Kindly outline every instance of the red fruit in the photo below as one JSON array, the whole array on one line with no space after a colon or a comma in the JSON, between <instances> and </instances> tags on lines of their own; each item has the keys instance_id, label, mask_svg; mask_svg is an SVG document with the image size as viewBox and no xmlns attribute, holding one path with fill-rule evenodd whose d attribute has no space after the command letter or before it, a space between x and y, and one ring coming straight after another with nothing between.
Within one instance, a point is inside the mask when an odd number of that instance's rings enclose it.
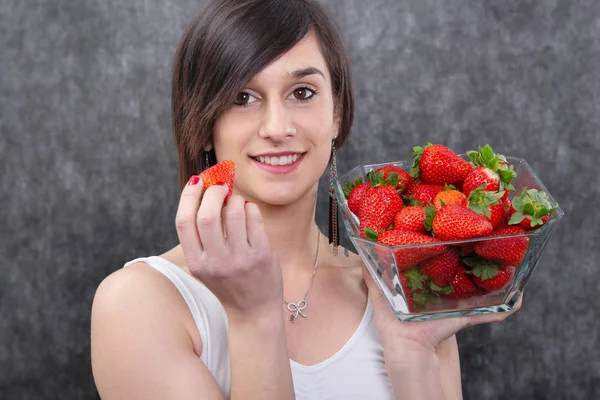
<instances>
[{"instance_id":1,"label":"red fruit","mask_svg":"<svg viewBox=\"0 0 600 400\"><path fill-rule=\"evenodd\" d=\"M355 182L348 183L346 188L343 190L346 197L349 209L358 217L360 218L359 212L362 199L365 193L371 188L371 184L368 182L362 183L362 179L358 178Z\"/></svg>"},{"instance_id":2,"label":"red fruit","mask_svg":"<svg viewBox=\"0 0 600 400\"><path fill-rule=\"evenodd\" d=\"M378 234L385 231L392 223L396 214L402 209L403 205L402 199L393 186L376 186L370 188L363 196L359 210L360 220L360 229L361 237L365 238L365 229L370 228Z\"/></svg>"},{"instance_id":3,"label":"red fruit","mask_svg":"<svg viewBox=\"0 0 600 400\"><path fill-rule=\"evenodd\" d=\"M232 194L234 184L235 170L235 165L233 161L229 160L224 160L199 173L199 177L203 182L203 193L211 186L219 184L228 184L228 193L224 200L224 204L226 204L229 196Z\"/></svg>"},{"instance_id":4,"label":"red fruit","mask_svg":"<svg viewBox=\"0 0 600 400\"><path fill-rule=\"evenodd\" d=\"M426 219L425 208L422 206L409 206L404 208L398 213L397 213L394 219L394 229L403 230L413 231L425 234L428 233L424 223L425 217Z\"/></svg>"},{"instance_id":5,"label":"red fruit","mask_svg":"<svg viewBox=\"0 0 600 400\"><path fill-rule=\"evenodd\" d=\"M527 230L535 229L546 223L550 219L550 214L558 208L552 206L546 194L535 189L528 189L524 188L518 197L513 198L510 208L510 216L509 225L517 225Z\"/></svg>"},{"instance_id":6,"label":"red fruit","mask_svg":"<svg viewBox=\"0 0 600 400\"><path fill-rule=\"evenodd\" d=\"M529 237L525 236L516 237L501 239L492 239L479 242L475 245L475 252L482 257L499 263L505 265L517 266L522 262L528 248L529 242ZM489 236L492 237L524 234L526 230L518 226L501 226L492 232Z\"/></svg>"},{"instance_id":7,"label":"red fruit","mask_svg":"<svg viewBox=\"0 0 600 400\"><path fill-rule=\"evenodd\" d=\"M511 278L513 273L514 267L497 265L499 264L492 265L488 263L485 267L475 267L472 272L473 276L473 281L481 288L491 291L498 290L504 288Z\"/></svg>"},{"instance_id":8,"label":"red fruit","mask_svg":"<svg viewBox=\"0 0 600 400\"><path fill-rule=\"evenodd\" d=\"M465 178L463 184L463 193L469 197L471 191L480 186L485 185L484 190L493 192L497 192L503 190L513 190L512 181L516 176L513 165L508 165L504 156L494 153L490 145L486 144L482 149L481 147L476 151L467 151L467 154L471 160L471 164L475 167Z\"/></svg>"},{"instance_id":9,"label":"red fruit","mask_svg":"<svg viewBox=\"0 0 600 400\"><path fill-rule=\"evenodd\" d=\"M428 277L420 274L418 268L412 268L410 269L399 273L400 279L409 311L415 311L425 308L428 300L427 292L424 288L424 284Z\"/></svg>"},{"instance_id":10,"label":"red fruit","mask_svg":"<svg viewBox=\"0 0 600 400\"><path fill-rule=\"evenodd\" d=\"M413 182L409 187L404 193L405 197L412 198L418 202L424 205L428 203L433 202L433 200L437 194L446 188L442 185L433 185L425 184L421 182Z\"/></svg>"},{"instance_id":11,"label":"red fruit","mask_svg":"<svg viewBox=\"0 0 600 400\"><path fill-rule=\"evenodd\" d=\"M493 228L489 220L484 216L473 211L468 208L458 205L450 205L440 209L435 215L431 223L433 234L443 241L460 240L481 237L485 236L491 233Z\"/></svg>"},{"instance_id":12,"label":"red fruit","mask_svg":"<svg viewBox=\"0 0 600 400\"><path fill-rule=\"evenodd\" d=\"M461 260L459 255L459 251L455 248L448 247L439 255L423 262L419 266L421 274L427 275L437 286L442 287L449 285L452 281L455 275L461 271L464 271Z\"/></svg>"},{"instance_id":13,"label":"red fruit","mask_svg":"<svg viewBox=\"0 0 600 400\"><path fill-rule=\"evenodd\" d=\"M383 172L383 179L387 179L389 176L389 174L394 172L398 174L397 175L399 182L396 188L400 194L401 193L404 192L410 185L412 181L410 174L399 166L390 165L388 166L384 166L377 169L375 173Z\"/></svg>"},{"instance_id":14,"label":"red fruit","mask_svg":"<svg viewBox=\"0 0 600 400\"><path fill-rule=\"evenodd\" d=\"M429 144L421 148L420 146L413 147L414 153L411 155L414 159L410 174L415 178L420 178L424 183L441 185L461 183L473 168L470 163L463 159L454 152L444 145L427 143Z\"/></svg>"},{"instance_id":15,"label":"red fruit","mask_svg":"<svg viewBox=\"0 0 600 400\"><path fill-rule=\"evenodd\" d=\"M505 220L505 209L506 205L503 199L508 191L494 192L484 190L486 186L482 185L472 190L468 198L468 207L474 211L487 217L490 221L493 228L498 226Z\"/></svg>"},{"instance_id":16,"label":"red fruit","mask_svg":"<svg viewBox=\"0 0 600 400\"><path fill-rule=\"evenodd\" d=\"M471 297L476 295L480 293L478 286L474 283L471 277L465 272L458 272L455 276L450 284L452 288L452 293L444 296L451 299L463 299Z\"/></svg>"},{"instance_id":17,"label":"red fruit","mask_svg":"<svg viewBox=\"0 0 600 400\"><path fill-rule=\"evenodd\" d=\"M442 206L454 204L465 206L467 205L467 197L461 192L457 190L453 189L447 189L440 192L434 197L433 204L438 211Z\"/></svg>"},{"instance_id":18,"label":"red fruit","mask_svg":"<svg viewBox=\"0 0 600 400\"><path fill-rule=\"evenodd\" d=\"M428 243L433 245L408 248L396 249L393 254L399 271L405 271L415 266L421 262L442 253L445 249L445 245L435 245L441 241L428 235L410 231L397 230L395 229L384 232L377 236L372 230L367 230L367 237L371 240L375 240L380 243L389 246L402 246ZM388 249L377 246L377 252L382 264L386 264L390 254Z\"/></svg>"}]
</instances>

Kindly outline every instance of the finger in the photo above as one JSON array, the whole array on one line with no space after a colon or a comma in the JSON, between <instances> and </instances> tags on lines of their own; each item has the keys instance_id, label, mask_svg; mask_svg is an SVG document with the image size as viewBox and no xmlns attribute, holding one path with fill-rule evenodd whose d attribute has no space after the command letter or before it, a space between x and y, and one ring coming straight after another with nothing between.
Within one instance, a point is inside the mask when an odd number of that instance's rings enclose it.
<instances>
[{"instance_id":1,"label":"finger","mask_svg":"<svg viewBox=\"0 0 600 400\"><path fill-rule=\"evenodd\" d=\"M199 259L203 249L196 223L196 219L203 190L203 183L198 176L192 176L182 191L175 219L176 223L176 229L178 237L186 258L190 258L195 260Z\"/></svg>"},{"instance_id":2,"label":"finger","mask_svg":"<svg viewBox=\"0 0 600 400\"><path fill-rule=\"evenodd\" d=\"M257 205L253 203L249 203L245 205L246 214L246 218L247 240L250 246L257 249L262 248L271 247L264 227L264 220Z\"/></svg>"},{"instance_id":3,"label":"finger","mask_svg":"<svg viewBox=\"0 0 600 400\"><path fill-rule=\"evenodd\" d=\"M223 207L224 200L228 192L227 185L215 185L208 188L204 194L197 215L197 225L201 243L205 251L209 251L215 253L222 253L225 249L225 241L223 231L221 214Z\"/></svg>"},{"instance_id":4,"label":"finger","mask_svg":"<svg viewBox=\"0 0 600 400\"><path fill-rule=\"evenodd\" d=\"M247 247L248 245L246 221L245 200L240 196L234 195L229 197L227 204L224 210L224 214L226 235L226 242L234 248Z\"/></svg>"}]
</instances>

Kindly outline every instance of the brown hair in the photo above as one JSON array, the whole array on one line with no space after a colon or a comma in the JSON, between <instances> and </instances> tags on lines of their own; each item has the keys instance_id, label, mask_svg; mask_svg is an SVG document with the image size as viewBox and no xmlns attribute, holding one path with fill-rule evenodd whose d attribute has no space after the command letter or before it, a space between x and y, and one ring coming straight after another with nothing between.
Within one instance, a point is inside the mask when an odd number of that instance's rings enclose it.
<instances>
[{"instance_id":1,"label":"brown hair","mask_svg":"<svg viewBox=\"0 0 600 400\"><path fill-rule=\"evenodd\" d=\"M335 143L336 147L341 146L349 135L354 113L354 103L349 64L342 41L334 23L315 0L210 0L186 29L175 54L172 81L172 116L173 132L178 155L178 179L182 188L190 177L206 168L203 161L203 149L211 143L214 124L217 118L232 105L238 93L249 80L274 60L293 47L311 30L315 32L331 75L333 96L339 109L340 131ZM212 150L212 160L217 159Z\"/></svg>"}]
</instances>

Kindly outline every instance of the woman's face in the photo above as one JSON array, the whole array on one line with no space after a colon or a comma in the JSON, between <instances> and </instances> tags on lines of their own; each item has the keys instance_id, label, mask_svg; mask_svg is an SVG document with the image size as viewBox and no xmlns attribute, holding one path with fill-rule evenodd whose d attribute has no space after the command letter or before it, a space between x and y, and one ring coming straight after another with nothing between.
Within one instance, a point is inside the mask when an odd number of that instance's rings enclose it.
<instances>
[{"instance_id":1,"label":"woman's face","mask_svg":"<svg viewBox=\"0 0 600 400\"><path fill-rule=\"evenodd\" d=\"M238 95L236 103L217 119L213 133L213 143L218 160L231 159L237 164L234 191L249 200L276 205L285 205L296 201L309 191L316 194L318 180L325 170L329 160L332 141L338 134L339 120L335 113L330 76L325 60L320 51L317 37L311 33L290 50L253 77Z\"/></svg>"}]
</instances>

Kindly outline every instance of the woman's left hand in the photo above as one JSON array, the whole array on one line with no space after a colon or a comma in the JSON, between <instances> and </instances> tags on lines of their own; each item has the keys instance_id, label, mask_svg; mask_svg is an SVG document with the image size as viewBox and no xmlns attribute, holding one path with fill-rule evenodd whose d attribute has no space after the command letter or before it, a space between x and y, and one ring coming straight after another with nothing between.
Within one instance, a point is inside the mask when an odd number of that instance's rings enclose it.
<instances>
[{"instance_id":1,"label":"woman's left hand","mask_svg":"<svg viewBox=\"0 0 600 400\"><path fill-rule=\"evenodd\" d=\"M365 266L363 266L363 278L369 290L374 310L374 317L376 326L384 342L384 346L389 345L396 349L400 347L405 351L416 352L422 352L426 354L434 354L438 345L462 329L476 325L502 321L520 308L521 304L521 298L511 312L496 313L481 315L455 317L444 319L428 321L403 323L395 316L387 301L369 273Z\"/></svg>"}]
</instances>

